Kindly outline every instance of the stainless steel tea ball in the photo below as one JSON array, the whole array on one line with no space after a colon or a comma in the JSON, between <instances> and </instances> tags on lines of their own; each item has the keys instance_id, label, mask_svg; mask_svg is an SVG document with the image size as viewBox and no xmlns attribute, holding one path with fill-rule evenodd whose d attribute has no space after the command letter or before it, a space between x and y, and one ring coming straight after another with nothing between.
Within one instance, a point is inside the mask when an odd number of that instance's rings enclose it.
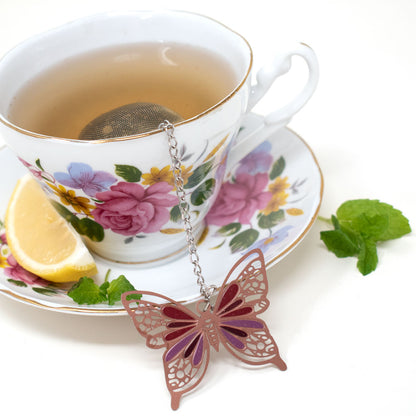
<instances>
[{"instance_id":1,"label":"stainless steel tea ball","mask_svg":"<svg viewBox=\"0 0 416 416\"><path fill-rule=\"evenodd\" d=\"M184 120L179 114L159 104L138 102L121 106L102 114L87 124L80 133L79 139L84 140L92 140L112 138L128 136L142 133L158 129L160 124L167 119L173 124Z\"/></svg>"}]
</instances>

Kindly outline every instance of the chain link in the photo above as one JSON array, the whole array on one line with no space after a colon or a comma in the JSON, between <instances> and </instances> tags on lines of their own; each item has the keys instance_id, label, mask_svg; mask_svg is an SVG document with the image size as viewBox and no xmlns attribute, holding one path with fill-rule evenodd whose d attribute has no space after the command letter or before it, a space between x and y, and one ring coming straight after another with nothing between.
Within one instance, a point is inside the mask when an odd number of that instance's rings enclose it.
<instances>
[{"instance_id":1,"label":"chain link","mask_svg":"<svg viewBox=\"0 0 416 416\"><path fill-rule=\"evenodd\" d=\"M179 207L184 226L184 227L190 260L193 266L193 272L197 278L197 282L200 287L200 292L204 297L207 303L207 307L211 304L210 301L211 297L215 291L216 287L207 285L203 276L198 253L189 211L190 207L186 199L186 194L184 188L184 182L182 174L182 163L177 140L174 134L174 128L173 124L166 120L158 126L166 132L168 138L169 152L172 164L172 168L175 184L176 192L179 202Z\"/></svg>"}]
</instances>

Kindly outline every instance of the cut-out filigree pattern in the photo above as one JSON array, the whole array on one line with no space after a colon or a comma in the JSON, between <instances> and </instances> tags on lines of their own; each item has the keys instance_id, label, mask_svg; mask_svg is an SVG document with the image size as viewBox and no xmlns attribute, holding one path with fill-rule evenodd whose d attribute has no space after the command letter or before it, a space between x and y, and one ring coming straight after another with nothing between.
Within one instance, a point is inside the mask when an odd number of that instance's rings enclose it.
<instances>
[{"instance_id":1,"label":"cut-out filigree pattern","mask_svg":"<svg viewBox=\"0 0 416 416\"><path fill-rule=\"evenodd\" d=\"M274 364L281 370L286 370L286 365L280 357L278 348L265 323L256 316L268 308L269 302L267 298L268 287L263 253L257 249L248 253L233 266L220 289L215 305L210 309L203 299L198 304L196 313L171 299L153 292L140 292L147 298L156 298L160 303L147 300L129 300L129 295L140 293L136 291L124 293L121 299L140 334L144 336L150 348L166 348L163 358L166 383L172 398L172 409L178 409L181 396L194 389L201 381L207 369L210 357L210 347L218 351L221 343L233 356L250 365Z\"/></svg>"}]
</instances>

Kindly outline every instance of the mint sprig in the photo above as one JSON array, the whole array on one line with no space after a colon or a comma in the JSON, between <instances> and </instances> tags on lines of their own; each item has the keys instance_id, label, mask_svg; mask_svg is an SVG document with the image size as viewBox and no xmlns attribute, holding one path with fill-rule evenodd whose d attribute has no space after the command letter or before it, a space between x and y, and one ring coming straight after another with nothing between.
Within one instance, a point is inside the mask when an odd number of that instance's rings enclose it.
<instances>
[{"instance_id":1,"label":"mint sprig","mask_svg":"<svg viewBox=\"0 0 416 416\"><path fill-rule=\"evenodd\" d=\"M121 300L121 295L125 292L135 290L134 286L130 283L124 275L121 275L117 278L109 282L108 280L109 272L107 272L105 282L99 286L95 283L93 279L88 277L83 277L76 283L72 287L67 293L77 304L86 304L91 305L106 302L110 305L112 305ZM141 295L134 298L136 299L140 299Z\"/></svg>"},{"instance_id":2,"label":"mint sprig","mask_svg":"<svg viewBox=\"0 0 416 416\"><path fill-rule=\"evenodd\" d=\"M323 231L320 234L321 239L329 250L333 252L338 258L353 257L358 257L357 267L363 275L367 275L376 269L378 263L377 248L377 243L388 240L399 238L411 232L409 221L401 212L390 205L377 200L361 199L357 199L344 202L337 210L336 215L333 215L330 220L321 219L332 224L334 228L333 230Z\"/></svg>"}]
</instances>

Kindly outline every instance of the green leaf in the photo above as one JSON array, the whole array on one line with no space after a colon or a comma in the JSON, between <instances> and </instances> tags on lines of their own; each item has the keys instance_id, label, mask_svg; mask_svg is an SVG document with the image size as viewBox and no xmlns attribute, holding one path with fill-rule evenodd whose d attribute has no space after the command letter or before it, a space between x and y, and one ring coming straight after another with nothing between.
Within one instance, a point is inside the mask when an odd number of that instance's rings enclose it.
<instances>
[{"instance_id":1,"label":"green leaf","mask_svg":"<svg viewBox=\"0 0 416 416\"><path fill-rule=\"evenodd\" d=\"M110 283L109 281L105 281L104 283L99 286L99 289L102 294L107 298L107 292L109 285L110 287Z\"/></svg>"},{"instance_id":2,"label":"green leaf","mask_svg":"<svg viewBox=\"0 0 416 416\"><path fill-rule=\"evenodd\" d=\"M332 223L335 229L339 229L341 228L340 225L339 221L335 215L332 215L331 218L330 223Z\"/></svg>"},{"instance_id":3,"label":"green leaf","mask_svg":"<svg viewBox=\"0 0 416 416\"><path fill-rule=\"evenodd\" d=\"M363 275L367 275L376 269L378 263L378 259L376 247L376 243L371 240L364 240L363 244L361 245L359 254L358 255L358 259L357 266L359 270Z\"/></svg>"},{"instance_id":4,"label":"green leaf","mask_svg":"<svg viewBox=\"0 0 416 416\"><path fill-rule=\"evenodd\" d=\"M213 161L211 160L201 165L197 168L195 170L192 174L188 179L188 181L184 186L185 189L189 189L193 188L201 183L202 181L207 175L211 170L213 165Z\"/></svg>"},{"instance_id":5,"label":"green leaf","mask_svg":"<svg viewBox=\"0 0 416 416\"><path fill-rule=\"evenodd\" d=\"M171 209L170 214L170 219L174 222L181 222L181 213L180 209L179 204L178 204ZM187 205L183 203L182 206Z\"/></svg>"},{"instance_id":6,"label":"green leaf","mask_svg":"<svg viewBox=\"0 0 416 416\"><path fill-rule=\"evenodd\" d=\"M67 294L78 304L88 304L88 305L100 303L106 301L107 299L106 295L103 292L98 285L96 285L93 279L88 277L82 277L78 282L74 284Z\"/></svg>"},{"instance_id":7,"label":"green leaf","mask_svg":"<svg viewBox=\"0 0 416 416\"><path fill-rule=\"evenodd\" d=\"M40 161L39 157L35 162L35 163L40 170L43 171L44 171L44 170L40 162Z\"/></svg>"},{"instance_id":8,"label":"green leaf","mask_svg":"<svg viewBox=\"0 0 416 416\"><path fill-rule=\"evenodd\" d=\"M219 234L225 236L230 236L236 233L240 230L242 226L240 223L236 222L235 223L231 223L220 228L217 232Z\"/></svg>"},{"instance_id":9,"label":"green leaf","mask_svg":"<svg viewBox=\"0 0 416 416\"><path fill-rule=\"evenodd\" d=\"M229 245L230 245L232 253L246 249L250 247L257 239L259 235L259 231L258 231L254 229L248 229L238 234L231 240Z\"/></svg>"},{"instance_id":10,"label":"green leaf","mask_svg":"<svg viewBox=\"0 0 416 416\"><path fill-rule=\"evenodd\" d=\"M389 225L389 219L387 215L377 215L370 216L366 213L363 213L352 219L350 223L352 229L357 231L362 234L364 238L373 240L374 241L380 241L380 237L382 237L386 231Z\"/></svg>"},{"instance_id":11,"label":"green leaf","mask_svg":"<svg viewBox=\"0 0 416 416\"><path fill-rule=\"evenodd\" d=\"M64 219L70 223L79 234L84 235L88 237L93 241L99 242L103 240L105 233L103 228L100 224L89 218L85 218L79 219L76 215L72 214L69 210L59 203L51 199L52 204L57 211Z\"/></svg>"},{"instance_id":12,"label":"green leaf","mask_svg":"<svg viewBox=\"0 0 416 416\"><path fill-rule=\"evenodd\" d=\"M210 248L210 250L218 249L222 247L224 244L226 240L225 238L221 243L216 246Z\"/></svg>"},{"instance_id":13,"label":"green leaf","mask_svg":"<svg viewBox=\"0 0 416 416\"><path fill-rule=\"evenodd\" d=\"M280 176L283 172L285 168L286 164L285 160L282 155L277 161L275 161L273 165L270 173L269 176L270 179L273 180Z\"/></svg>"},{"instance_id":14,"label":"green leaf","mask_svg":"<svg viewBox=\"0 0 416 416\"><path fill-rule=\"evenodd\" d=\"M96 304L104 302L108 300L109 305L113 305L121 299L121 295L125 292L135 290L134 286L128 281L124 275L122 275L110 282L106 280L101 286L97 285L92 278L87 277L83 277L76 283L72 287L67 293L77 304ZM141 295L132 297L132 299L140 299ZM107 272L106 277L107 280L109 271Z\"/></svg>"},{"instance_id":15,"label":"green leaf","mask_svg":"<svg viewBox=\"0 0 416 416\"><path fill-rule=\"evenodd\" d=\"M131 294L130 294L126 296L126 300L130 301L131 300L139 300L143 297L142 296L141 294L133 293Z\"/></svg>"},{"instance_id":16,"label":"green leaf","mask_svg":"<svg viewBox=\"0 0 416 416\"><path fill-rule=\"evenodd\" d=\"M76 220L71 221L71 223L79 234L84 235L88 237L93 241L98 242L102 241L104 239L105 233L103 228L100 224L89 218L85 218L79 219L75 216Z\"/></svg>"},{"instance_id":17,"label":"green leaf","mask_svg":"<svg viewBox=\"0 0 416 416\"><path fill-rule=\"evenodd\" d=\"M353 228L361 233L365 233L370 237L376 241L383 241L391 239L399 238L406 234L411 232L411 230L408 219L398 210L389 204L383 203L378 200L360 199L345 202L337 209L337 216L341 225L349 228Z\"/></svg>"},{"instance_id":18,"label":"green leaf","mask_svg":"<svg viewBox=\"0 0 416 416\"><path fill-rule=\"evenodd\" d=\"M109 305L114 305L116 302L121 300L121 295L125 292L131 291L135 290L134 286L128 281L124 275L120 275L117 279L110 281L107 291L108 297L108 301Z\"/></svg>"},{"instance_id":19,"label":"green leaf","mask_svg":"<svg viewBox=\"0 0 416 416\"><path fill-rule=\"evenodd\" d=\"M275 226L281 222L285 220L285 215L284 211L280 209L280 210L272 212L268 215L260 214L258 217L258 224L260 228L265 229L269 229Z\"/></svg>"},{"instance_id":20,"label":"green leaf","mask_svg":"<svg viewBox=\"0 0 416 416\"><path fill-rule=\"evenodd\" d=\"M337 216L332 216L331 221L335 229L330 231L321 232L321 238L329 250L333 252L337 257L348 257L353 256L358 257L357 266L359 270L363 275L367 275L376 269L378 262L376 242L383 241L400 237L412 231L409 222L400 211L385 203L380 202L379 200L358 199L344 202L337 210Z\"/></svg>"},{"instance_id":21,"label":"green leaf","mask_svg":"<svg viewBox=\"0 0 416 416\"><path fill-rule=\"evenodd\" d=\"M65 220L73 225L78 221L78 218L73 214L65 207L61 204L56 201L52 200L50 200L51 203L55 209Z\"/></svg>"},{"instance_id":22,"label":"green leaf","mask_svg":"<svg viewBox=\"0 0 416 416\"><path fill-rule=\"evenodd\" d=\"M119 176L121 177L128 182L139 182L141 178L142 173L139 169L134 166L128 165L122 165L116 164L115 167L115 173Z\"/></svg>"},{"instance_id":23,"label":"green leaf","mask_svg":"<svg viewBox=\"0 0 416 416\"><path fill-rule=\"evenodd\" d=\"M191 196L191 203L196 206L202 205L213 193L215 188L215 182L216 182L214 178L212 178L207 180L196 188L192 193Z\"/></svg>"},{"instance_id":24,"label":"green leaf","mask_svg":"<svg viewBox=\"0 0 416 416\"><path fill-rule=\"evenodd\" d=\"M348 236L345 232L340 229L334 229L336 230L322 231L320 234L321 239L327 247L329 251L333 252L337 257L342 258L354 256L358 255L360 249L359 245Z\"/></svg>"},{"instance_id":25,"label":"green leaf","mask_svg":"<svg viewBox=\"0 0 416 416\"><path fill-rule=\"evenodd\" d=\"M11 279L7 279L7 281L19 287L27 287L27 284L24 282L19 280Z\"/></svg>"},{"instance_id":26,"label":"green leaf","mask_svg":"<svg viewBox=\"0 0 416 416\"><path fill-rule=\"evenodd\" d=\"M32 290L40 294L50 296L54 295L58 293L56 290L50 288L34 287L33 286Z\"/></svg>"}]
</instances>

